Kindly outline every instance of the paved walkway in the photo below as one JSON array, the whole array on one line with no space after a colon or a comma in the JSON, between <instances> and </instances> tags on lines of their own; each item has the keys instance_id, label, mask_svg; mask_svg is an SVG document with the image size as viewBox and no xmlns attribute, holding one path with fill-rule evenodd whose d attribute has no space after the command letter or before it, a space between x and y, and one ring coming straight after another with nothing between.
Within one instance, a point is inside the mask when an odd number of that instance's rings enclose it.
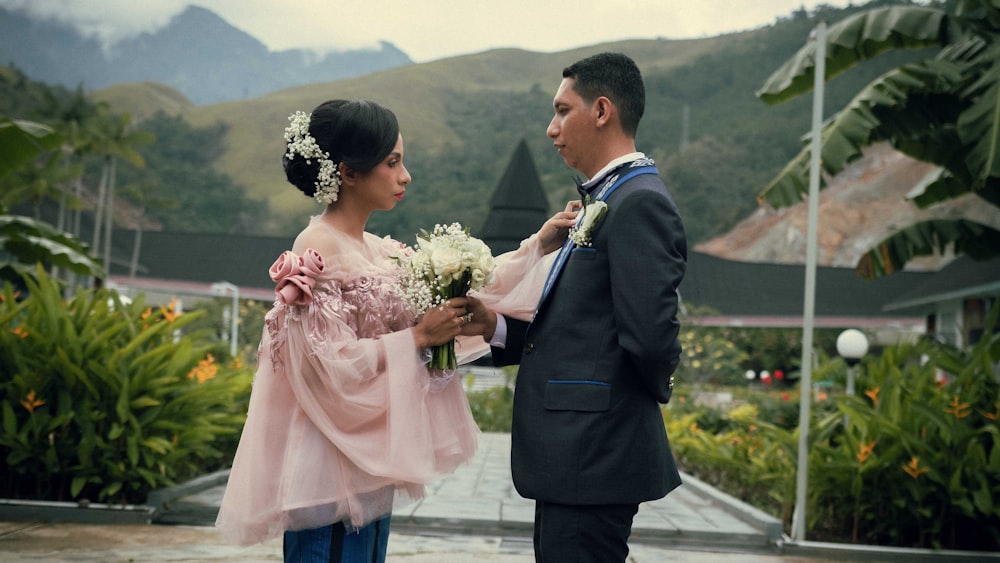
<instances>
[{"instance_id":1,"label":"paved walkway","mask_svg":"<svg viewBox=\"0 0 1000 563\"><path fill-rule=\"evenodd\" d=\"M467 562L526 563L533 561L531 542L533 503L518 496L511 483L509 463L510 434L483 434L475 459L452 475L433 485L426 499L394 511L388 561L403 563L463 563ZM684 484L664 499L641 505L633 526L628 563L657 563L679 561L696 563L723 562L793 563L856 560L890 562L1000 560L952 553L947 554L913 550L890 550L785 542L779 521L686 475ZM188 490L174 499L165 499L168 509L156 516L154 525L45 523L29 519L0 523L0 561L93 562L238 562L281 561L281 539L244 549L226 544L212 526L225 487L223 474L213 482L208 482L199 490Z\"/></svg>"}]
</instances>

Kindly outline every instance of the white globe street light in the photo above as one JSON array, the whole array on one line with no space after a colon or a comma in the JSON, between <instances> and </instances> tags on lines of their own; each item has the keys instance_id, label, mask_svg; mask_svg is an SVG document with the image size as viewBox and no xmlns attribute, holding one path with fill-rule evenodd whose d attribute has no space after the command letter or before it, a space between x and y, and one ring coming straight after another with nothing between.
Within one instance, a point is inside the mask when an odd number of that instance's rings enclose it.
<instances>
[{"instance_id":1,"label":"white globe street light","mask_svg":"<svg viewBox=\"0 0 1000 563\"><path fill-rule=\"evenodd\" d=\"M864 356L868 352L869 344L867 339L863 332L856 329L847 329L838 336L836 343L838 354L843 357L848 366L848 374L846 394L853 396L855 393L854 386L855 366Z\"/></svg>"}]
</instances>

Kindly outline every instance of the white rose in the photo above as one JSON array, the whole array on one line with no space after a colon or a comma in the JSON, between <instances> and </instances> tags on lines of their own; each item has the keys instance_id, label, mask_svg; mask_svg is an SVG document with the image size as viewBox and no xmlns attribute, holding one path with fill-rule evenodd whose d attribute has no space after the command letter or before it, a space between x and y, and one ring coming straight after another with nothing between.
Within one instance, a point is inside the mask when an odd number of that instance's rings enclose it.
<instances>
[{"instance_id":1,"label":"white rose","mask_svg":"<svg viewBox=\"0 0 1000 563\"><path fill-rule=\"evenodd\" d=\"M433 268L435 274L442 277L455 275L462 270L462 255L460 251L454 248L441 246L443 247L436 248L431 256L431 261Z\"/></svg>"},{"instance_id":2,"label":"white rose","mask_svg":"<svg viewBox=\"0 0 1000 563\"><path fill-rule=\"evenodd\" d=\"M597 201L587 205L579 229L589 237L593 228L596 224L607 212L607 204L602 201Z\"/></svg>"}]
</instances>

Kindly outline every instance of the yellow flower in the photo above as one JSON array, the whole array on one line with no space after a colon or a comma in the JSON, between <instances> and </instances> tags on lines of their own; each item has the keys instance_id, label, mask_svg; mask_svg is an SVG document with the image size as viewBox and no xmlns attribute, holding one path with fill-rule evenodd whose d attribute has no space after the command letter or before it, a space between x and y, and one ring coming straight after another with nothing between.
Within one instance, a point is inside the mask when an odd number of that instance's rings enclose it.
<instances>
[{"instance_id":1,"label":"yellow flower","mask_svg":"<svg viewBox=\"0 0 1000 563\"><path fill-rule=\"evenodd\" d=\"M944 409L946 413L953 414L956 418L960 419L964 418L970 414L971 410L969 403L960 403L959 397L955 395L949 405L949 406Z\"/></svg>"},{"instance_id":2,"label":"yellow flower","mask_svg":"<svg viewBox=\"0 0 1000 563\"><path fill-rule=\"evenodd\" d=\"M230 369L231 368L235 370L239 370L243 368L243 361L240 356L236 356L231 359L230 365Z\"/></svg>"},{"instance_id":3,"label":"yellow flower","mask_svg":"<svg viewBox=\"0 0 1000 563\"><path fill-rule=\"evenodd\" d=\"M878 397L880 388L876 387L866 391L865 394L871 399L873 403L873 407L878 407Z\"/></svg>"},{"instance_id":4,"label":"yellow flower","mask_svg":"<svg viewBox=\"0 0 1000 563\"><path fill-rule=\"evenodd\" d=\"M994 405L994 412L982 412L981 414L986 418L992 421L996 421L998 419L998 415L1000 415L1000 400Z\"/></svg>"},{"instance_id":5,"label":"yellow flower","mask_svg":"<svg viewBox=\"0 0 1000 563\"><path fill-rule=\"evenodd\" d=\"M21 339L24 339L28 337L28 332L21 327L19 326L12 329L11 332L16 335Z\"/></svg>"},{"instance_id":6,"label":"yellow flower","mask_svg":"<svg viewBox=\"0 0 1000 563\"><path fill-rule=\"evenodd\" d=\"M191 370L187 376L188 379L197 379L198 383L202 383L216 376L218 369L212 354L208 354L206 358L202 360Z\"/></svg>"},{"instance_id":7,"label":"yellow flower","mask_svg":"<svg viewBox=\"0 0 1000 563\"><path fill-rule=\"evenodd\" d=\"M919 467L919 459L917 456L913 456L908 464L902 466L904 471L914 479L916 480L921 474L925 473L930 469L923 467Z\"/></svg>"},{"instance_id":8,"label":"yellow flower","mask_svg":"<svg viewBox=\"0 0 1000 563\"><path fill-rule=\"evenodd\" d=\"M177 303L177 299L173 298L170 303L167 307L160 307L160 310L164 317L169 323L173 323L175 319L179 317L181 313L176 312Z\"/></svg>"},{"instance_id":9,"label":"yellow flower","mask_svg":"<svg viewBox=\"0 0 1000 563\"><path fill-rule=\"evenodd\" d=\"M43 400L37 399L35 395L35 391L31 390L26 396L24 400L20 401L21 405L30 413L33 413L36 408L47 403Z\"/></svg>"},{"instance_id":10,"label":"yellow flower","mask_svg":"<svg viewBox=\"0 0 1000 563\"><path fill-rule=\"evenodd\" d=\"M866 444L861 444L859 450L857 454L857 458L860 464L863 464L872 454L874 448L877 442L873 440Z\"/></svg>"}]
</instances>

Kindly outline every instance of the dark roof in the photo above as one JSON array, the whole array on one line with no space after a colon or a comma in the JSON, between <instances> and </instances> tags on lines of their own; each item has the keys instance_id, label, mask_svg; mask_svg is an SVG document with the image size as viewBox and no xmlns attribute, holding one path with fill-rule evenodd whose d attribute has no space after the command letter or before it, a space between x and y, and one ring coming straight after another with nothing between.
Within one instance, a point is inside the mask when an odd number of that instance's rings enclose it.
<instances>
[{"instance_id":1,"label":"dark roof","mask_svg":"<svg viewBox=\"0 0 1000 563\"><path fill-rule=\"evenodd\" d=\"M267 271L275 259L293 244L292 238L200 233L145 232L142 240L137 287L163 287L165 292L172 286L178 291L193 284L209 284L226 281L246 290L274 290ZM721 318L704 322L764 326L796 325L803 314L804 266L743 262L718 258L704 253L692 252L689 256L686 276L680 288L684 304L711 308ZM884 324L900 317L884 309L886 304L901 295L905 295L931 280L934 273L901 272L872 281L865 280L847 268L817 267L815 315L827 321L816 323L821 326L857 326L860 319L869 319ZM117 231L113 240L125 256L131 252L132 231ZM116 279L124 280L128 272L122 265L115 264L111 272Z\"/></svg>"},{"instance_id":2,"label":"dark roof","mask_svg":"<svg viewBox=\"0 0 1000 563\"><path fill-rule=\"evenodd\" d=\"M536 231L548 217L548 203L534 163L527 146L523 138L517 146L509 163L492 197L489 214L481 231L481 238L491 249L495 255L516 249L519 243Z\"/></svg>"},{"instance_id":3,"label":"dark roof","mask_svg":"<svg viewBox=\"0 0 1000 563\"><path fill-rule=\"evenodd\" d=\"M271 237L208 233L152 232L143 232L141 240L138 277L166 280L212 283L226 281L241 287L274 289L268 274L269 268L282 252L290 249L294 241L293 237ZM118 256L130 256L134 238L133 231L117 230L112 240L115 246L121 249ZM128 275L128 265L117 263L112 265L111 274L119 277Z\"/></svg>"},{"instance_id":4,"label":"dark roof","mask_svg":"<svg viewBox=\"0 0 1000 563\"><path fill-rule=\"evenodd\" d=\"M805 266L732 261L697 252L690 252L688 259L687 273L680 287L681 298L685 303L699 307L708 307L727 317L802 317L804 307ZM886 303L929 279L932 273L902 272L871 281L857 276L851 268L816 267L815 316L844 319L859 318L890 318L894 315L883 310Z\"/></svg>"},{"instance_id":5,"label":"dark roof","mask_svg":"<svg viewBox=\"0 0 1000 563\"><path fill-rule=\"evenodd\" d=\"M926 280L907 291L896 296L886 306L886 310L898 310L930 305L946 300L1000 294L1000 258L982 261L978 261L964 255L958 257Z\"/></svg>"}]
</instances>

